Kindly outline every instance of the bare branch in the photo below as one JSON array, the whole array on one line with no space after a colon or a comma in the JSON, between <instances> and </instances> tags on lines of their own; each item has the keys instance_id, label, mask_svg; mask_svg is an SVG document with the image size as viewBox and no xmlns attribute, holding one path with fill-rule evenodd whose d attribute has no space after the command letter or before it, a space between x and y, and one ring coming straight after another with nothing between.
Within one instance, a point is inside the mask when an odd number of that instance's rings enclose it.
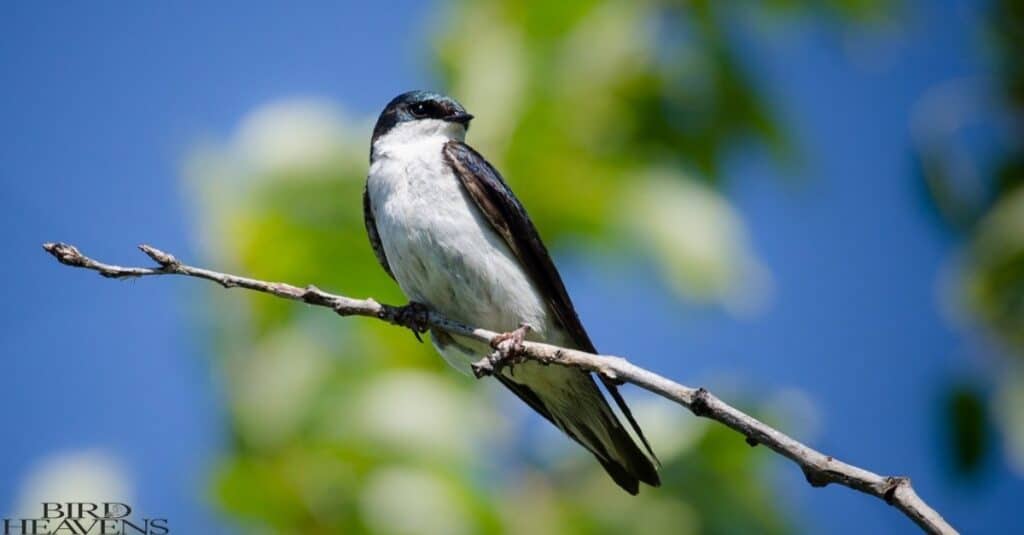
<instances>
[{"instance_id":1,"label":"bare branch","mask_svg":"<svg viewBox=\"0 0 1024 535\"><path fill-rule=\"evenodd\" d=\"M956 530L916 494L908 477L881 475L838 460L811 448L724 402L703 388L687 387L632 364L621 357L592 354L542 343L526 341L511 356L509 347L505 346L475 364L474 369L478 377L492 375L515 359L531 359L542 363L574 367L601 374L615 381L631 383L686 407L697 416L712 419L742 434L751 446L761 444L796 463L812 486L821 487L834 483L874 496L897 508L929 534L956 534ZM325 292L312 285L302 288L288 284L258 280L190 266L179 262L174 256L147 245L139 245L140 249L158 264L155 268L125 267L101 263L82 254L72 245L61 243L45 243L44 249L65 265L95 270L108 279L164 275L180 275L205 279L219 283L226 288L238 287L333 309L338 315L374 317L421 333L428 326L490 344L499 339L499 333L456 322L431 311L382 304L370 299L355 299Z\"/></svg>"}]
</instances>

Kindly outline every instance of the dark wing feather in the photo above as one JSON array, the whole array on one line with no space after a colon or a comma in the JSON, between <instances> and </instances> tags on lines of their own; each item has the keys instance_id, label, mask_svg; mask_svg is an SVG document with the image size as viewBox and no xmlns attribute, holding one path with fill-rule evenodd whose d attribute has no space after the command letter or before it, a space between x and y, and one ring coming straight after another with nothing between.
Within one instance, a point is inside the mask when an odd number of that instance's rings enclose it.
<instances>
[{"instance_id":1,"label":"dark wing feather","mask_svg":"<svg viewBox=\"0 0 1024 535\"><path fill-rule=\"evenodd\" d=\"M571 439L592 452L614 481L631 494L636 495L639 490L638 479L624 466L612 460L609 452L605 449L601 449L601 441L593 436L589 436L587 441L579 437L570 429L559 424L549 410L542 399L529 386L516 382L501 374L496 374L495 377L506 387L529 406L546 419L567 434ZM646 470L641 466L634 465L630 467L638 473L642 473L644 482L657 486L659 482L657 475L653 470ZM629 445L623 444L618 446L619 451L629 451Z\"/></svg>"},{"instance_id":2,"label":"dark wing feather","mask_svg":"<svg viewBox=\"0 0 1024 535\"><path fill-rule=\"evenodd\" d=\"M372 206L368 187L364 187L363 200L363 207L364 223L371 246L378 261L382 267L391 278L395 279L394 275L391 270L378 232L372 210Z\"/></svg>"},{"instance_id":3,"label":"dark wing feather","mask_svg":"<svg viewBox=\"0 0 1024 535\"><path fill-rule=\"evenodd\" d=\"M593 353L597 351L585 330L571 301L563 282L537 230L520 202L512 192L496 169L473 149L464 143L452 140L446 143L443 149L444 158L460 180L477 206L514 253L548 301L549 306L562 326L569 334L579 349ZM614 383L601 375L601 380L653 459L657 460L647 440Z\"/></svg>"},{"instance_id":4,"label":"dark wing feather","mask_svg":"<svg viewBox=\"0 0 1024 535\"><path fill-rule=\"evenodd\" d=\"M528 271L532 279L546 297L549 305L566 331L581 350L597 353L577 314L559 274L535 227L522 205L508 187L498 172L478 153L466 144L450 140L444 147L445 158L488 220Z\"/></svg>"}]
</instances>

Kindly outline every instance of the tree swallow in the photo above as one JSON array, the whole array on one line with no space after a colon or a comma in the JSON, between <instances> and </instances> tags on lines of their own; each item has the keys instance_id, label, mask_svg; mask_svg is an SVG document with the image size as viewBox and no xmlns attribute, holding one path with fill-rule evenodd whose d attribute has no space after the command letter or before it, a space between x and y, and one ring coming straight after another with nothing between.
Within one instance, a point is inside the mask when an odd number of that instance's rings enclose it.
<instances>
[{"instance_id":1,"label":"tree swallow","mask_svg":"<svg viewBox=\"0 0 1024 535\"><path fill-rule=\"evenodd\" d=\"M387 104L376 123L371 140L370 167L363 200L366 229L377 259L409 299L450 318L506 334L505 338L534 340L596 353L571 301L555 265L525 209L495 169L464 140L472 116L453 98L426 91L412 91L400 95ZM494 376L523 401L592 453L617 484L631 494L637 494L640 480L652 486L660 485L655 456L615 384L601 376L603 383L645 448L641 449L609 405L589 372L528 361L502 370ZM492 352L486 345L433 329L430 336L434 346L450 365L468 374L471 364Z\"/></svg>"}]
</instances>

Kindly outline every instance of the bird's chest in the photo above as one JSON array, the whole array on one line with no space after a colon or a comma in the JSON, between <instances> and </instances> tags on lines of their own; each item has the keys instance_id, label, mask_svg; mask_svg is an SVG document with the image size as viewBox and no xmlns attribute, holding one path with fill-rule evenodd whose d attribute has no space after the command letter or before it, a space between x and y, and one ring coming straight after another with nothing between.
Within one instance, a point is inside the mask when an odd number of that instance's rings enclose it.
<instances>
[{"instance_id":1,"label":"bird's chest","mask_svg":"<svg viewBox=\"0 0 1024 535\"><path fill-rule=\"evenodd\" d=\"M500 330L510 330L523 321L539 323L545 311L537 293L505 243L493 230L465 191L459 180L443 160L438 147L436 156L416 151L401 158L380 158L371 167L368 185L376 224L390 267L403 291L412 300L424 303L452 318Z\"/></svg>"},{"instance_id":2,"label":"bird's chest","mask_svg":"<svg viewBox=\"0 0 1024 535\"><path fill-rule=\"evenodd\" d=\"M415 155L400 159L391 158L375 163L371 170L368 185L377 225L386 249L391 245L402 249L432 246L450 246L452 241L465 240L477 223L472 209L455 175L442 160L439 154L435 157ZM408 254L410 251L396 250L395 254Z\"/></svg>"}]
</instances>

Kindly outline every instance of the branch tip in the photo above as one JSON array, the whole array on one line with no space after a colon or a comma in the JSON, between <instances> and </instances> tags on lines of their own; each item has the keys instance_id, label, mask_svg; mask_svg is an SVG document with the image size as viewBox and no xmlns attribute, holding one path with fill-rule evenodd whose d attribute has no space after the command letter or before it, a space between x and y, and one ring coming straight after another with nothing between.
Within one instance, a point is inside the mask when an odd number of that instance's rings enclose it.
<instances>
[{"instance_id":1,"label":"branch tip","mask_svg":"<svg viewBox=\"0 0 1024 535\"><path fill-rule=\"evenodd\" d=\"M84 267L86 266L85 258L75 246L61 242L48 242L43 244L44 250L56 258L60 263L71 266Z\"/></svg>"},{"instance_id":2,"label":"branch tip","mask_svg":"<svg viewBox=\"0 0 1024 535\"><path fill-rule=\"evenodd\" d=\"M181 264L173 255L169 254L147 244L140 244L138 248L162 267L167 268L173 268Z\"/></svg>"}]
</instances>

